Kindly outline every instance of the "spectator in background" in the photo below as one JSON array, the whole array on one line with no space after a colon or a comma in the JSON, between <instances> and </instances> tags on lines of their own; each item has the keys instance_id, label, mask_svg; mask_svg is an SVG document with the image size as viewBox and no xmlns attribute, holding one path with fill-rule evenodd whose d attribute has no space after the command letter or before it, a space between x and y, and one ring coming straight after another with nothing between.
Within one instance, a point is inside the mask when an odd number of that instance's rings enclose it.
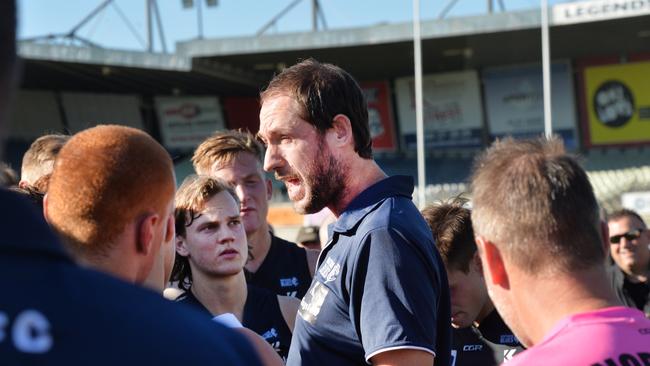
<instances>
[{"instance_id":1,"label":"spectator in background","mask_svg":"<svg viewBox=\"0 0 650 366\"><path fill-rule=\"evenodd\" d=\"M611 268L613 285L619 298L625 305L642 310L649 319L650 317L650 232L641 216L633 210L623 209L614 212L607 217L609 232L610 253L615 263Z\"/></svg>"},{"instance_id":2,"label":"spectator in background","mask_svg":"<svg viewBox=\"0 0 650 366\"><path fill-rule=\"evenodd\" d=\"M450 287L451 307L451 322L454 329L452 333L452 364L459 366L470 365L498 365L507 361L523 349L507 326L500 317L488 295L481 263L474 240L470 210L464 207L467 200L457 197L449 202L430 205L423 210L422 214L432 231L436 245L444 262Z\"/></svg>"},{"instance_id":3,"label":"spectator in background","mask_svg":"<svg viewBox=\"0 0 650 366\"><path fill-rule=\"evenodd\" d=\"M508 326L528 349L509 361L507 365L627 365L647 363L650 349L648 331L650 323L639 310L622 307L609 283L605 260L607 253L607 226L600 218L597 202L586 174L573 157L566 154L560 139L504 140L496 142L476 159L471 183L473 199L472 221L489 295Z\"/></svg>"},{"instance_id":4,"label":"spectator in background","mask_svg":"<svg viewBox=\"0 0 650 366\"><path fill-rule=\"evenodd\" d=\"M269 290L245 284L244 266L248 258L248 248L240 211L240 204L235 192L224 183L208 176L194 176L186 179L179 189L175 201L176 243L177 256L172 278L185 292L176 300L196 307L212 317L231 312L246 327L256 332L266 340L285 361L288 354L294 322L299 302L296 298L277 295Z\"/></svg>"},{"instance_id":5,"label":"spectator in background","mask_svg":"<svg viewBox=\"0 0 650 366\"><path fill-rule=\"evenodd\" d=\"M317 272L307 295L303 298L292 341L288 365L363 365L367 363L393 365L433 365L448 365L450 354L449 297L446 276L428 227L411 200L413 181L411 177L387 177L373 159L366 101L358 84L347 72L331 64L325 64L309 59L286 69L274 78L261 96L260 129L258 135L267 146L264 162L264 170L275 173L277 179L283 181L297 213L315 213L327 206L339 219L334 225L332 241L321 253Z\"/></svg>"},{"instance_id":6,"label":"spectator in background","mask_svg":"<svg viewBox=\"0 0 650 366\"><path fill-rule=\"evenodd\" d=\"M23 157L21 169L21 176L19 185L22 189L29 185L34 186L40 178L51 174L54 167L54 163L57 155L65 143L69 140L70 136L58 134L48 134L38 138L33 142L25 153ZM45 191L40 191L44 193Z\"/></svg>"},{"instance_id":7,"label":"spectator in background","mask_svg":"<svg viewBox=\"0 0 650 366\"><path fill-rule=\"evenodd\" d=\"M251 133L231 130L218 132L201 143L195 152L192 161L196 172L200 175L208 175L221 179L233 187L240 201L241 218L245 229L250 250L250 257L246 266L248 283L259 287L266 288L277 294L300 298L304 296L311 282L319 252L301 248L272 234L267 223L268 203L272 192L271 181L266 177L262 167L264 149Z\"/></svg>"},{"instance_id":8,"label":"spectator in background","mask_svg":"<svg viewBox=\"0 0 650 366\"><path fill-rule=\"evenodd\" d=\"M7 164L3 162L0 162L0 187L5 188L10 188L18 185L18 178L16 172Z\"/></svg>"}]
</instances>

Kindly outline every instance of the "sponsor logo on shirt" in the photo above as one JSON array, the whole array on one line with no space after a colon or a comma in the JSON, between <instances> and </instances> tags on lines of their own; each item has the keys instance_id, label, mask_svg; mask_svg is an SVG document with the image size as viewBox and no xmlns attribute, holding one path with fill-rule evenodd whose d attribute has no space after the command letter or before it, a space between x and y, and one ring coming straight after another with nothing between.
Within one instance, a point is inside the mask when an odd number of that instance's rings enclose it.
<instances>
[{"instance_id":1,"label":"sponsor logo on shirt","mask_svg":"<svg viewBox=\"0 0 650 366\"><path fill-rule=\"evenodd\" d=\"M457 350L453 349L451 351L451 366L455 366L456 362L457 354Z\"/></svg>"},{"instance_id":2,"label":"sponsor logo on shirt","mask_svg":"<svg viewBox=\"0 0 650 366\"><path fill-rule=\"evenodd\" d=\"M340 264L336 263L332 258L328 257L319 270L319 274L325 279L325 283L331 282L335 280L340 272Z\"/></svg>"},{"instance_id":3,"label":"sponsor logo on shirt","mask_svg":"<svg viewBox=\"0 0 650 366\"><path fill-rule=\"evenodd\" d=\"M277 330L275 328L271 328L263 334L262 335L263 338L268 341L269 339L273 338L277 338L278 336Z\"/></svg>"},{"instance_id":4,"label":"sponsor logo on shirt","mask_svg":"<svg viewBox=\"0 0 650 366\"><path fill-rule=\"evenodd\" d=\"M514 356L517 350L518 349L507 349L503 351L503 362L506 362L512 359Z\"/></svg>"},{"instance_id":5,"label":"sponsor logo on shirt","mask_svg":"<svg viewBox=\"0 0 650 366\"><path fill-rule=\"evenodd\" d=\"M317 318L325 299L329 292L329 289L324 285L318 281L314 281L309 290L302 300L300 305L299 314L303 320L311 324L314 324Z\"/></svg>"},{"instance_id":6,"label":"sponsor logo on shirt","mask_svg":"<svg viewBox=\"0 0 650 366\"><path fill-rule=\"evenodd\" d=\"M477 344L473 345L464 345L463 347L463 351L469 352L476 351L481 351L483 347L484 346L480 344Z\"/></svg>"},{"instance_id":7,"label":"sponsor logo on shirt","mask_svg":"<svg viewBox=\"0 0 650 366\"><path fill-rule=\"evenodd\" d=\"M514 335L510 334L500 335L500 343L503 344L509 344L518 343L518 341Z\"/></svg>"},{"instance_id":8,"label":"sponsor logo on shirt","mask_svg":"<svg viewBox=\"0 0 650 366\"><path fill-rule=\"evenodd\" d=\"M280 279L281 288L282 287L296 287L299 285L299 281L297 277L293 277L291 278L284 278Z\"/></svg>"}]
</instances>

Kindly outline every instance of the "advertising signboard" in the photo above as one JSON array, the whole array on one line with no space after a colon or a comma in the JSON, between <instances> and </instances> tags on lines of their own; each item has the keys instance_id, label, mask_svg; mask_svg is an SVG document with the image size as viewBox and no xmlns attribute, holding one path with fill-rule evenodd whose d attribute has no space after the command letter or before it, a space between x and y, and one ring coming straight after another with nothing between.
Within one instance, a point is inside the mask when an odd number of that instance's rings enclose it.
<instances>
[{"instance_id":1,"label":"advertising signboard","mask_svg":"<svg viewBox=\"0 0 650 366\"><path fill-rule=\"evenodd\" d=\"M583 87L583 108L582 112L585 142L587 146L613 146L646 144L650 143L650 61L623 64L601 65L584 68L582 77Z\"/></svg>"},{"instance_id":2,"label":"advertising signboard","mask_svg":"<svg viewBox=\"0 0 650 366\"><path fill-rule=\"evenodd\" d=\"M482 128L483 122L479 83L477 72L473 70L466 71L427 75L423 77L424 136L426 148L465 147L478 147L482 145ZM413 77L398 78L395 83L396 87L398 112L398 120L405 149L416 149L415 97Z\"/></svg>"},{"instance_id":3,"label":"advertising signboard","mask_svg":"<svg viewBox=\"0 0 650 366\"><path fill-rule=\"evenodd\" d=\"M538 136L544 133L544 119L542 69L541 65L532 64L506 67L488 68L482 72L486 113L491 138L510 136L522 138L528 138ZM567 148L572 149L577 149L575 128L576 124L575 102L570 67L567 62L551 64L552 125L553 133L562 137Z\"/></svg>"},{"instance_id":4,"label":"advertising signboard","mask_svg":"<svg viewBox=\"0 0 650 366\"><path fill-rule=\"evenodd\" d=\"M365 95L368 106L369 125L374 151L396 151L396 146L395 127L392 112L390 93L390 89L387 82L382 81L376 82L362 82L360 85Z\"/></svg>"},{"instance_id":5,"label":"advertising signboard","mask_svg":"<svg viewBox=\"0 0 650 366\"><path fill-rule=\"evenodd\" d=\"M163 145L169 148L194 148L214 132L225 128L221 106L217 97L155 97L155 103L163 141Z\"/></svg>"}]
</instances>

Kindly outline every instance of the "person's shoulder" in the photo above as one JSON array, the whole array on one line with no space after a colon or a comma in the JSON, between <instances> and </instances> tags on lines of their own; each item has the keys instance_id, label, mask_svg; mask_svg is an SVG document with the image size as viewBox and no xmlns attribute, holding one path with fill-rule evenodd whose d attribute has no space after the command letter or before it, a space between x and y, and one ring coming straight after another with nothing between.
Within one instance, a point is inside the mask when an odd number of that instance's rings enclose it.
<instances>
[{"instance_id":1,"label":"person's shoulder","mask_svg":"<svg viewBox=\"0 0 650 366\"><path fill-rule=\"evenodd\" d=\"M222 358L226 364L238 364L242 362L256 362L248 342L241 336L230 330L211 321L198 311L166 300L158 293L126 283L106 275L76 267L77 277L82 291L89 293L90 289L83 289L84 286L94 286L93 296L84 297L83 302L87 313L105 317L103 323L91 322L85 326L92 328L88 334L93 334L101 339L109 327L111 333L119 332L121 342L133 342L139 346L134 352L141 355L150 353L152 360L158 359L163 364L170 364L171 360L191 360L195 363L213 362L216 356ZM185 337L186 334L192 334L192 337Z\"/></svg>"},{"instance_id":2,"label":"person's shoulder","mask_svg":"<svg viewBox=\"0 0 650 366\"><path fill-rule=\"evenodd\" d=\"M279 237L272 234L272 240L273 244L277 247L279 251L303 252L305 252L305 249L299 246L295 243L284 239Z\"/></svg>"}]
</instances>

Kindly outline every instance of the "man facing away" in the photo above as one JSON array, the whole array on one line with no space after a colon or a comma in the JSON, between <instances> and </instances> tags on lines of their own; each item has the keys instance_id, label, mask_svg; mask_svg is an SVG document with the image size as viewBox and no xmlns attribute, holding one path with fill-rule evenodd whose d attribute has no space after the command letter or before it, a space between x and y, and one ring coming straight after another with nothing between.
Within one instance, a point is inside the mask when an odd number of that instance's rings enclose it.
<instances>
[{"instance_id":1,"label":"man facing away","mask_svg":"<svg viewBox=\"0 0 650 366\"><path fill-rule=\"evenodd\" d=\"M609 232L610 252L614 262L611 268L612 282L618 297L626 306L637 308L645 313L649 319L650 317L650 232L641 216L633 210L621 209L610 214L607 219Z\"/></svg>"},{"instance_id":2,"label":"man facing away","mask_svg":"<svg viewBox=\"0 0 650 366\"><path fill-rule=\"evenodd\" d=\"M70 136L58 134L47 134L36 139L30 146L23 156L21 168L21 175L19 185L22 189L29 186L33 186L43 177L51 174L54 167L55 160L62 147L68 140Z\"/></svg>"},{"instance_id":3,"label":"man facing away","mask_svg":"<svg viewBox=\"0 0 650 366\"><path fill-rule=\"evenodd\" d=\"M275 77L261 95L260 130L258 135L267 146L264 162L264 170L275 173L277 179L284 182L295 209L300 213L315 213L327 206L338 218L330 242L322 251L312 285L302 301L295 327L287 365L329 364L334 365L433 365L448 365L450 354L449 297L445 272L426 223L411 200L413 181L408 177L387 177L373 160L366 102L359 86L351 76L339 67L310 59L290 67Z\"/></svg>"},{"instance_id":4,"label":"man facing away","mask_svg":"<svg viewBox=\"0 0 650 366\"><path fill-rule=\"evenodd\" d=\"M195 364L208 364L216 358L223 364L259 364L251 349L242 338L219 326L205 323L198 314L187 312L182 321L170 319L179 312L173 304L168 304L158 295L94 271L78 267L63 250L43 219L30 202L15 193L0 189L0 229L4 235L0 239L0 275L10 279L4 289L9 296L0 296L0 359L3 365L139 365L147 363L159 365L177 365L183 362ZM0 148L3 144L5 124L17 71L16 64L16 6L13 0L0 1ZM181 331L194 333L194 338L178 337ZM178 349L192 350L196 353L188 356Z\"/></svg>"},{"instance_id":5,"label":"man facing away","mask_svg":"<svg viewBox=\"0 0 650 366\"><path fill-rule=\"evenodd\" d=\"M15 336L15 345L30 339L29 346L2 358L4 362L55 364L140 364L144 362L169 365L185 362L205 364L217 358L229 364L251 363L258 364L254 352L242 338L223 328L207 322L198 314L166 302L160 295L127 283L141 284L146 280L160 255L160 246L173 238L173 201L175 182L171 158L161 146L143 131L121 126L99 126L81 132L71 138L59 154L44 203L44 215L78 262L116 277L121 280L75 266L42 224L25 215L8 223L9 246L22 244L17 255L9 257L14 262L2 263L2 270L12 270L22 289L12 292L10 311L24 306L23 314L32 314L21 336ZM192 339L178 336L183 333L193 333ZM34 316L34 307L40 315Z\"/></svg>"},{"instance_id":6,"label":"man facing away","mask_svg":"<svg viewBox=\"0 0 650 366\"><path fill-rule=\"evenodd\" d=\"M450 201L431 204L421 211L434 236L434 240L444 262L450 287L452 333L452 364L457 366L472 365L496 365L508 360L523 349L510 330L500 317L488 295L481 263L474 240L470 210L463 205L468 201L459 197Z\"/></svg>"},{"instance_id":7,"label":"man facing away","mask_svg":"<svg viewBox=\"0 0 650 366\"><path fill-rule=\"evenodd\" d=\"M294 244L277 237L271 233L267 222L268 204L272 192L271 181L267 179L262 167L264 151L260 143L248 132L230 130L218 132L201 143L195 152L192 161L197 174L213 176L229 183L234 189L240 201L240 211L247 237L250 257L246 265L248 283L260 287L268 289L279 295L302 298L305 294L311 282L319 252L314 250L306 250Z\"/></svg>"},{"instance_id":8,"label":"man facing away","mask_svg":"<svg viewBox=\"0 0 650 366\"><path fill-rule=\"evenodd\" d=\"M477 159L471 182L473 201L472 221L488 290L495 307L523 345L530 348L509 361L508 365L640 365L650 363L650 323L640 311L621 306L610 286L606 267L607 243L607 226L601 221L597 202L586 174L576 161L566 154L560 139L518 141L506 139L496 142Z\"/></svg>"}]
</instances>

